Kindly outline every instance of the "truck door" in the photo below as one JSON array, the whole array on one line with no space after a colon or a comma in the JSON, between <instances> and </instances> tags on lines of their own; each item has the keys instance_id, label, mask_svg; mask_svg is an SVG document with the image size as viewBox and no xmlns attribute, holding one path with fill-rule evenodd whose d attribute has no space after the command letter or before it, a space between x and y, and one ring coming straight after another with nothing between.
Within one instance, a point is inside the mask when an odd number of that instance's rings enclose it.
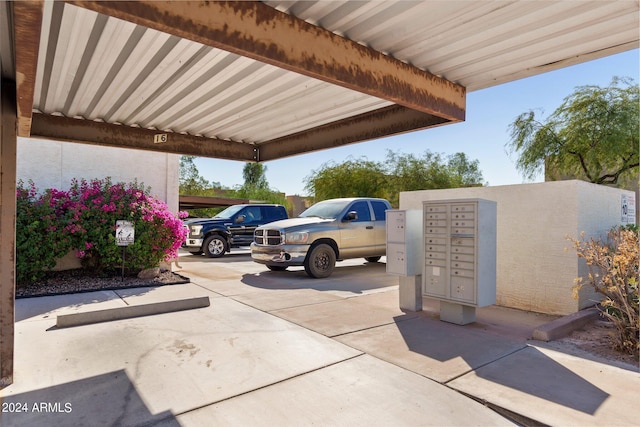
<instances>
[{"instance_id":1,"label":"truck door","mask_svg":"<svg viewBox=\"0 0 640 427\"><path fill-rule=\"evenodd\" d=\"M253 233L258 226L263 224L261 206L247 206L236 214L233 219L233 223L229 228L230 232L232 233L234 246L249 246L253 239Z\"/></svg>"},{"instance_id":2,"label":"truck door","mask_svg":"<svg viewBox=\"0 0 640 427\"><path fill-rule=\"evenodd\" d=\"M350 212L355 212L357 217L354 219L349 220L343 217L340 226L340 235L341 239L340 246L340 253L344 258L373 256L376 252L375 243L375 229L368 201L354 201L348 208L345 213L345 217Z\"/></svg>"},{"instance_id":3,"label":"truck door","mask_svg":"<svg viewBox=\"0 0 640 427\"><path fill-rule=\"evenodd\" d=\"M385 202L373 200L371 202L375 217L375 222L374 226L375 230L375 235L376 255L384 255L386 252L386 210L391 209Z\"/></svg>"}]
</instances>

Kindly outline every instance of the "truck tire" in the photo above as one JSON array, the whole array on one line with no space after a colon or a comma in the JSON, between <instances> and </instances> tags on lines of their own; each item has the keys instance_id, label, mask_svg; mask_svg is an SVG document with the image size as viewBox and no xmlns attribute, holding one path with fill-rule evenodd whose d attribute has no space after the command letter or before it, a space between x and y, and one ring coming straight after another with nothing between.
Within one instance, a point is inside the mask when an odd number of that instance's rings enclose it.
<instances>
[{"instance_id":1,"label":"truck tire","mask_svg":"<svg viewBox=\"0 0 640 427\"><path fill-rule=\"evenodd\" d=\"M304 262L305 273L312 278L324 278L330 276L335 267L336 259L336 255L332 247L327 244L319 244L312 247Z\"/></svg>"},{"instance_id":2,"label":"truck tire","mask_svg":"<svg viewBox=\"0 0 640 427\"><path fill-rule=\"evenodd\" d=\"M267 265L267 268L272 271L285 271L287 268L287 266L279 266Z\"/></svg>"},{"instance_id":3,"label":"truck tire","mask_svg":"<svg viewBox=\"0 0 640 427\"><path fill-rule=\"evenodd\" d=\"M225 238L218 234L213 234L205 239L203 246L203 250L206 255L211 258L218 258L223 256L227 252L228 248L228 244Z\"/></svg>"},{"instance_id":4,"label":"truck tire","mask_svg":"<svg viewBox=\"0 0 640 427\"><path fill-rule=\"evenodd\" d=\"M365 257L365 259L367 262L374 263L378 262L381 258L381 256L375 256L371 257Z\"/></svg>"}]
</instances>

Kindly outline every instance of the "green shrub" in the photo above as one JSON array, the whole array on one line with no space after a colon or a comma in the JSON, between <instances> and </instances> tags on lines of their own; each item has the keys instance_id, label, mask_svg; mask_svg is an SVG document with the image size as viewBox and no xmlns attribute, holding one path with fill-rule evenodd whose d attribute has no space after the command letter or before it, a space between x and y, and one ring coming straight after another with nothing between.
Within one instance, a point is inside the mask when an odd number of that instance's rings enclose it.
<instances>
[{"instance_id":1,"label":"green shrub","mask_svg":"<svg viewBox=\"0 0 640 427\"><path fill-rule=\"evenodd\" d=\"M606 241L592 239L588 241L571 239L579 257L585 259L589 272L588 278L576 278L574 289L574 298L585 284L591 285L603 298L600 304L601 315L609 320L615 325L617 333L614 345L616 349L638 356L640 348L639 335L640 330L638 277L639 271L639 239L637 226L626 226L613 228L608 234Z\"/></svg>"},{"instance_id":2,"label":"green shrub","mask_svg":"<svg viewBox=\"0 0 640 427\"><path fill-rule=\"evenodd\" d=\"M148 195L149 190L136 182L113 184L109 178L102 180L72 180L69 192L49 189L39 197L33 185L28 189L18 188L18 216L25 226L17 229L17 241L21 242L17 257L18 283L30 282L42 277L43 270L51 269L57 260L73 248L87 273L100 275L113 273L122 267L123 248L115 244L115 225L117 220L126 220L134 223L135 241L124 249L125 269L134 273L145 268L157 266L159 262L177 257L178 250L184 240L186 232L180 219L186 215L181 212L177 217L169 211L165 203ZM37 245L40 240L46 243Z\"/></svg>"},{"instance_id":3,"label":"green shrub","mask_svg":"<svg viewBox=\"0 0 640 427\"><path fill-rule=\"evenodd\" d=\"M39 196L32 180L27 186L20 180L17 185L16 234L16 280L18 284L33 282L42 279L46 271L52 269L56 264L56 260L67 254L71 248L71 237L63 231L64 225L60 221L55 208L56 202L54 195L50 190Z\"/></svg>"}]
</instances>

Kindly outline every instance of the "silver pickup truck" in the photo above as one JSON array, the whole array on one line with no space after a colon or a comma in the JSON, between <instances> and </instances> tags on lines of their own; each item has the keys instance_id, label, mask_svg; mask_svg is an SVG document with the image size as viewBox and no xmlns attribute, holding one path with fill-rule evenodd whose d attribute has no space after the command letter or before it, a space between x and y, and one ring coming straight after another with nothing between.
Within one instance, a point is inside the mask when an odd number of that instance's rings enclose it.
<instances>
[{"instance_id":1,"label":"silver pickup truck","mask_svg":"<svg viewBox=\"0 0 640 427\"><path fill-rule=\"evenodd\" d=\"M310 277L317 278L327 277L333 272L336 261L362 257L371 262L377 262L386 252L385 211L392 208L387 200L372 198L342 198L322 201L312 206L296 218L273 222L257 228L254 234L254 240L251 246L251 256L254 261L265 265L272 271L282 271L291 266L304 266L306 272Z\"/></svg>"}]
</instances>

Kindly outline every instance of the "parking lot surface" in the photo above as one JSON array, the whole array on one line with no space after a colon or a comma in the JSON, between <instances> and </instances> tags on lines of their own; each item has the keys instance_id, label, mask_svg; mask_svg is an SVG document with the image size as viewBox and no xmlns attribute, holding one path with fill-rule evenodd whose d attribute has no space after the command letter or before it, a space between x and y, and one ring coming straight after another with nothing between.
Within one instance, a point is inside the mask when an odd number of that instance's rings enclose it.
<instances>
[{"instance_id":1,"label":"parking lot surface","mask_svg":"<svg viewBox=\"0 0 640 427\"><path fill-rule=\"evenodd\" d=\"M636 425L640 412L634 399L640 387L639 372L557 351L550 344L531 340L531 331L555 317L492 306L477 310L477 322L463 327L439 321L437 302L425 300L423 312L404 312L398 308L397 277L385 274L385 264L353 260L339 263L333 275L325 279L309 279L302 268L274 273L252 262L246 250L236 250L220 259L183 255L175 271L191 279L189 284L23 299L16 301L16 352L14 384L3 390L2 426L143 426L324 425L328 426L481 425L545 424L550 425ZM208 307L66 328L55 328L57 315L207 296Z\"/></svg>"}]
</instances>

